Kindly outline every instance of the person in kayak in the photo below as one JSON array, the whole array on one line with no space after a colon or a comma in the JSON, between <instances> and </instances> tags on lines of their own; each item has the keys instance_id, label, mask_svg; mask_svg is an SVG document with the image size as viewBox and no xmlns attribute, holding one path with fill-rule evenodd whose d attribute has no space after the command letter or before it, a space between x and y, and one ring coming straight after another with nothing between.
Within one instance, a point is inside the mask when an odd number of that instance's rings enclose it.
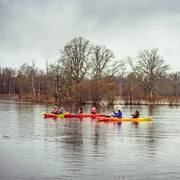
<instances>
[{"instance_id":1,"label":"person in kayak","mask_svg":"<svg viewBox=\"0 0 180 180\"><path fill-rule=\"evenodd\" d=\"M84 114L83 113L83 109L80 107L78 111L78 115Z\"/></svg>"},{"instance_id":2,"label":"person in kayak","mask_svg":"<svg viewBox=\"0 0 180 180\"><path fill-rule=\"evenodd\" d=\"M122 118L122 114L121 110L118 110L117 114L114 110L113 113L114 113L113 117Z\"/></svg>"},{"instance_id":3,"label":"person in kayak","mask_svg":"<svg viewBox=\"0 0 180 180\"><path fill-rule=\"evenodd\" d=\"M57 113L61 114L65 114L66 113L64 109L62 109L57 111L59 112Z\"/></svg>"},{"instance_id":4,"label":"person in kayak","mask_svg":"<svg viewBox=\"0 0 180 180\"><path fill-rule=\"evenodd\" d=\"M91 109L91 114L96 114L96 109L97 108L93 107Z\"/></svg>"},{"instance_id":5,"label":"person in kayak","mask_svg":"<svg viewBox=\"0 0 180 180\"><path fill-rule=\"evenodd\" d=\"M139 112L140 111L136 110L135 110L133 115L132 113L132 118L139 118Z\"/></svg>"},{"instance_id":6,"label":"person in kayak","mask_svg":"<svg viewBox=\"0 0 180 180\"><path fill-rule=\"evenodd\" d=\"M58 111L57 106L54 106L54 108L52 112L50 113L58 114Z\"/></svg>"}]
</instances>

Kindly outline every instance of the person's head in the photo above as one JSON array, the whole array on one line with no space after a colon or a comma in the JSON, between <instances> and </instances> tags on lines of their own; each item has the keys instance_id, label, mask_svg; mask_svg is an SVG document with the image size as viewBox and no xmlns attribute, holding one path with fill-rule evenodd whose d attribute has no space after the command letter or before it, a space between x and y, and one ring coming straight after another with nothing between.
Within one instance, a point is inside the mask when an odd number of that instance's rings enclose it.
<instances>
[{"instance_id":1,"label":"person's head","mask_svg":"<svg viewBox=\"0 0 180 180\"><path fill-rule=\"evenodd\" d=\"M119 114L121 111L122 110L118 110Z\"/></svg>"},{"instance_id":2,"label":"person's head","mask_svg":"<svg viewBox=\"0 0 180 180\"><path fill-rule=\"evenodd\" d=\"M80 110L82 110L81 106L79 109Z\"/></svg>"},{"instance_id":3,"label":"person's head","mask_svg":"<svg viewBox=\"0 0 180 180\"><path fill-rule=\"evenodd\" d=\"M135 110L135 113L138 114L140 112L137 110Z\"/></svg>"}]
</instances>

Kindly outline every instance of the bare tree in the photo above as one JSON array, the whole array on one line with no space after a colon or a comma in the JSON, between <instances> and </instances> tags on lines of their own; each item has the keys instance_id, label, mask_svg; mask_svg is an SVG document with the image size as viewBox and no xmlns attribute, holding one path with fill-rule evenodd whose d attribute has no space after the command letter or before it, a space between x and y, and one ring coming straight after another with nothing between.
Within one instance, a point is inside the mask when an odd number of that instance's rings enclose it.
<instances>
[{"instance_id":1,"label":"bare tree","mask_svg":"<svg viewBox=\"0 0 180 180\"><path fill-rule=\"evenodd\" d=\"M62 63L62 68L64 69L64 73L66 76L66 80L70 82L68 83L73 86L81 82L84 77L89 69L90 65L91 46L88 40L84 39L81 37L77 38L75 38L65 45L64 50L59 52L61 52L61 57L59 61L59 63Z\"/></svg>"},{"instance_id":2,"label":"bare tree","mask_svg":"<svg viewBox=\"0 0 180 180\"><path fill-rule=\"evenodd\" d=\"M170 83L173 88L173 91L171 95L173 96L177 96L175 97L180 96L180 72L175 72L177 73L172 73L170 74L168 80L169 78Z\"/></svg>"},{"instance_id":3,"label":"bare tree","mask_svg":"<svg viewBox=\"0 0 180 180\"><path fill-rule=\"evenodd\" d=\"M49 91L52 93L55 98L57 102L62 102L62 97L63 99L62 92L63 83L62 73L62 69L60 65L54 63L49 65L48 74L49 87Z\"/></svg>"},{"instance_id":4,"label":"bare tree","mask_svg":"<svg viewBox=\"0 0 180 180\"><path fill-rule=\"evenodd\" d=\"M117 60L113 62L112 63L110 66L109 65L106 71L106 76L104 77L103 78L104 81L109 82L115 82L116 79L122 77L123 77L123 76L125 73L126 68L125 66L125 62L123 61L119 61Z\"/></svg>"},{"instance_id":5,"label":"bare tree","mask_svg":"<svg viewBox=\"0 0 180 180\"><path fill-rule=\"evenodd\" d=\"M32 83L31 70L32 70L30 66L26 63L25 63L21 65L18 71L17 77L16 80L17 88L19 92L20 97L22 96L20 95L31 94L32 92Z\"/></svg>"},{"instance_id":6,"label":"bare tree","mask_svg":"<svg viewBox=\"0 0 180 180\"><path fill-rule=\"evenodd\" d=\"M142 93L141 82L139 81L138 80L135 74L136 73L130 73L126 78L124 87L122 92L122 96L123 96L127 104L132 104L136 102L134 101L139 101L142 97Z\"/></svg>"},{"instance_id":7,"label":"bare tree","mask_svg":"<svg viewBox=\"0 0 180 180\"><path fill-rule=\"evenodd\" d=\"M14 83L16 74L15 70L14 70L10 68L6 68L2 69L0 67L0 94L11 94L15 93L15 85Z\"/></svg>"},{"instance_id":8,"label":"bare tree","mask_svg":"<svg viewBox=\"0 0 180 180\"><path fill-rule=\"evenodd\" d=\"M73 99L75 103L81 105L81 104L85 104L85 103L88 99L90 95L90 83L88 82L82 82L84 81L81 82L73 87L73 92L72 90L73 94L72 92Z\"/></svg>"},{"instance_id":9,"label":"bare tree","mask_svg":"<svg viewBox=\"0 0 180 180\"><path fill-rule=\"evenodd\" d=\"M92 64L92 68L93 76L95 80L102 80L103 75L105 75L105 69L106 71L109 64L114 56L111 50L108 49L104 46L97 46L93 48Z\"/></svg>"},{"instance_id":10,"label":"bare tree","mask_svg":"<svg viewBox=\"0 0 180 180\"><path fill-rule=\"evenodd\" d=\"M32 66L30 68L31 77L31 81L32 89L33 96L36 96L36 92L35 83L36 73L37 69L35 67L35 62L33 59Z\"/></svg>"},{"instance_id":11,"label":"bare tree","mask_svg":"<svg viewBox=\"0 0 180 180\"><path fill-rule=\"evenodd\" d=\"M129 62L131 66L138 78L140 80L144 87L151 96L152 96L152 94L156 92L156 89L157 87L159 79L166 75L166 71L169 69L169 65L166 65L162 57L158 55L158 49L151 49L153 50L148 50L140 51L137 58L138 60L136 66L134 66L133 61L133 59L129 58Z\"/></svg>"},{"instance_id":12,"label":"bare tree","mask_svg":"<svg viewBox=\"0 0 180 180\"><path fill-rule=\"evenodd\" d=\"M93 104L95 105L101 103L99 102L103 99L105 92L106 88L105 90L105 83L101 81L96 80L92 80L89 85L90 94L89 92L89 94Z\"/></svg>"},{"instance_id":13,"label":"bare tree","mask_svg":"<svg viewBox=\"0 0 180 180\"><path fill-rule=\"evenodd\" d=\"M110 83L106 83L105 86L105 96L109 104L113 104L114 100L115 100L115 96L117 96L119 92L119 86L113 82L108 82Z\"/></svg>"}]
</instances>

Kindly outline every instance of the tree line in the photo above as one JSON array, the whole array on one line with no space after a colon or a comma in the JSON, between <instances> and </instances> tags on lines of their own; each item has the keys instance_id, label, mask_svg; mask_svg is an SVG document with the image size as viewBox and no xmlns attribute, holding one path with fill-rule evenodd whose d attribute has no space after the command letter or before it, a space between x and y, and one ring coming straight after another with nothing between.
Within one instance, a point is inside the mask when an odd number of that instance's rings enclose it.
<instances>
[{"instance_id":1,"label":"tree line","mask_svg":"<svg viewBox=\"0 0 180 180\"><path fill-rule=\"evenodd\" d=\"M26 63L22 64L17 70L10 68L0 68L0 94L17 94L21 100L30 101L54 103L58 104L73 103L83 104L90 100L93 104L97 104L104 100L110 104L113 104L116 96L121 96L125 101L128 104L138 103L144 100L155 102L167 98L173 101L177 100L180 95L180 72L168 73L169 65L165 63L164 59L158 54L158 49L148 49L139 51L136 57L129 57L123 60L116 59L112 51L104 46L90 44L90 41L81 37L73 39L65 45L63 50L60 50L60 56L56 61L50 64L46 60L46 70L41 70L35 66L35 60L29 65Z\"/></svg>"}]
</instances>

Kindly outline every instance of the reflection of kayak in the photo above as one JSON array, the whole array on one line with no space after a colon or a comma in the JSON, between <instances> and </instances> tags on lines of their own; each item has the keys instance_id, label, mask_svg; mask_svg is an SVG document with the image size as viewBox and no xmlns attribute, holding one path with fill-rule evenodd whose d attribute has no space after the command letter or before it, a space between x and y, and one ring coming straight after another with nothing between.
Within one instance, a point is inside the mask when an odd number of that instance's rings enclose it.
<instances>
[{"instance_id":1,"label":"reflection of kayak","mask_svg":"<svg viewBox=\"0 0 180 180\"><path fill-rule=\"evenodd\" d=\"M104 114L80 114L82 115L74 114L65 114L65 116L63 117L68 118L72 118L70 117L74 118L72 117L83 118L87 117L94 118L99 117L103 117L106 115Z\"/></svg>"},{"instance_id":2,"label":"reflection of kayak","mask_svg":"<svg viewBox=\"0 0 180 180\"><path fill-rule=\"evenodd\" d=\"M152 117L147 117L135 118L131 118L123 119L125 118L120 119L122 118L112 117L98 117L96 118L100 121L107 121L112 122L110 121L114 122L115 120L115 122L130 121L134 122L145 121L152 121Z\"/></svg>"},{"instance_id":3,"label":"reflection of kayak","mask_svg":"<svg viewBox=\"0 0 180 180\"><path fill-rule=\"evenodd\" d=\"M64 114L60 114L48 113L44 113L43 111L42 115L43 114L45 118L52 117L58 117L63 118L64 116Z\"/></svg>"}]
</instances>

